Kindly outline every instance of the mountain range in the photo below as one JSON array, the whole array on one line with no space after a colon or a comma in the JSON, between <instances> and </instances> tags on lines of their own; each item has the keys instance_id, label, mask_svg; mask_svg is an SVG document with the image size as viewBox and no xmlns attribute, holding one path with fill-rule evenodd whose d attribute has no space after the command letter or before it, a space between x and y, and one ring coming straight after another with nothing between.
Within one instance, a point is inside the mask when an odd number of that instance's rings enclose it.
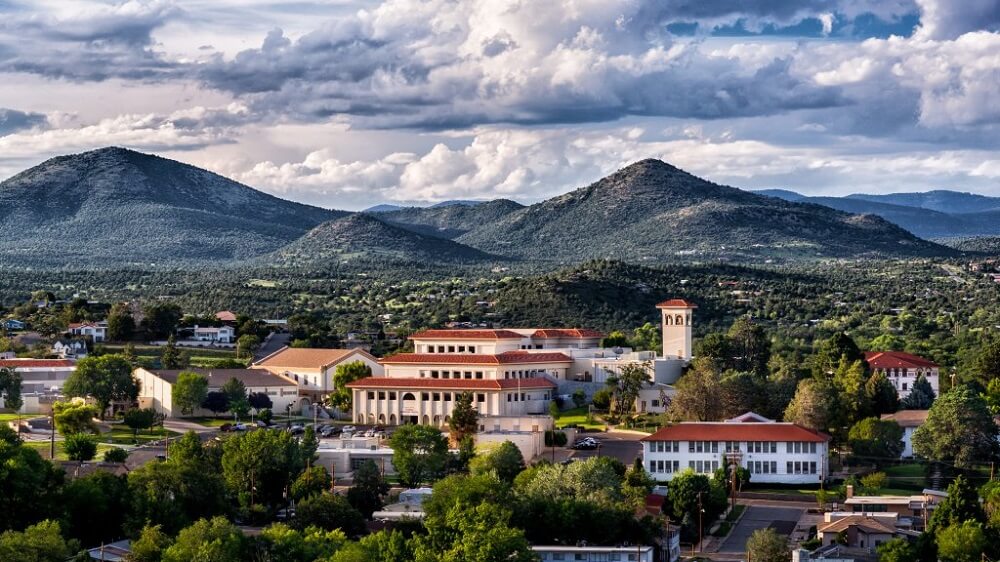
<instances>
[{"instance_id":1,"label":"mountain range","mask_svg":"<svg viewBox=\"0 0 1000 562\"><path fill-rule=\"evenodd\" d=\"M711 183L658 160L642 160L592 184L527 207L504 199L489 201L454 201L428 207L386 208L367 213L328 210L283 200L207 171L167 159L120 148L108 148L50 159L0 183L0 264L21 267L71 267L174 266L182 264L265 264L314 268L347 261L410 261L414 263L477 263L510 260L571 263L596 258L614 258L642 262L688 259L732 259L737 260L939 256L956 254L956 250L928 242L870 211L888 206L912 209L911 213L936 213L940 211L851 198L845 199L867 214L849 214L795 194L775 197ZM928 198L925 205L940 205L944 198Z\"/></svg>"},{"instance_id":2,"label":"mountain range","mask_svg":"<svg viewBox=\"0 0 1000 562\"><path fill-rule=\"evenodd\" d=\"M940 190L917 193L898 193L881 195L863 194L854 194L843 197L817 196L806 196L793 191L777 189L756 191L757 193L797 203L813 203L851 213L877 215L923 238L950 238L1000 235L1000 198L968 193Z\"/></svg>"}]
</instances>

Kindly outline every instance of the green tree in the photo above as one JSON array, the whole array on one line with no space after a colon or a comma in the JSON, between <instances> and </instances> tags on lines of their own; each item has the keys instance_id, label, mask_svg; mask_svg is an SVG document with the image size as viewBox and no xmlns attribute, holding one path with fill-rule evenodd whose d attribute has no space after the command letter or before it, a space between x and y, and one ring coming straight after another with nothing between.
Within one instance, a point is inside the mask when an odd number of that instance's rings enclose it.
<instances>
[{"instance_id":1,"label":"green tree","mask_svg":"<svg viewBox=\"0 0 1000 562\"><path fill-rule=\"evenodd\" d=\"M637 399L640 391L644 385L649 383L651 379L651 366L648 362L639 364L630 362L625 364L618 369L614 377L616 381L613 392L613 413L619 420L637 408Z\"/></svg>"},{"instance_id":2,"label":"green tree","mask_svg":"<svg viewBox=\"0 0 1000 562\"><path fill-rule=\"evenodd\" d=\"M178 374L177 380L172 389L172 397L173 405L179 410L182 415L191 415L206 400L208 393L208 380L204 375L190 371L184 371Z\"/></svg>"},{"instance_id":3,"label":"green tree","mask_svg":"<svg viewBox=\"0 0 1000 562\"><path fill-rule=\"evenodd\" d=\"M860 481L862 487L868 495L878 495L881 490L886 487L888 480L887 475L883 472L874 472L862 477Z\"/></svg>"},{"instance_id":4,"label":"green tree","mask_svg":"<svg viewBox=\"0 0 1000 562\"><path fill-rule=\"evenodd\" d=\"M291 497L297 501L330 490L332 486L332 479L328 471L323 466L313 466L303 471L293 483L291 487Z\"/></svg>"},{"instance_id":5,"label":"green tree","mask_svg":"<svg viewBox=\"0 0 1000 562\"><path fill-rule=\"evenodd\" d=\"M371 376L372 372L370 367L362 361L354 361L354 362L338 365L335 370L333 380L334 390L328 397L328 403L342 412L350 412L352 407L353 400L351 390L346 386L350 383Z\"/></svg>"},{"instance_id":6,"label":"green tree","mask_svg":"<svg viewBox=\"0 0 1000 562\"><path fill-rule=\"evenodd\" d=\"M147 430L153 427L157 420L158 416L157 412L151 408L137 409L139 408L133 408L126 411L123 418L123 421L133 432L134 437L137 441L139 430Z\"/></svg>"},{"instance_id":7,"label":"green tree","mask_svg":"<svg viewBox=\"0 0 1000 562\"><path fill-rule=\"evenodd\" d=\"M250 407L254 409L258 416L260 415L262 410L273 408L273 403L269 396L264 392L255 392L248 394L247 399Z\"/></svg>"},{"instance_id":8,"label":"green tree","mask_svg":"<svg viewBox=\"0 0 1000 562\"><path fill-rule=\"evenodd\" d=\"M836 408L830 410L831 416L831 424L829 428L837 437L842 439L848 428L871 412L871 406L865 391L865 365L863 361L859 360L849 362L845 355L838 365L832 379L836 394Z\"/></svg>"},{"instance_id":9,"label":"green tree","mask_svg":"<svg viewBox=\"0 0 1000 562\"><path fill-rule=\"evenodd\" d=\"M647 322L633 331L632 346L637 351L641 351L646 350L651 351L662 352L662 339L658 325Z\"/></svg>"},{"instance_id":10,"label":"green tree","mask_svg":"<svg viewBox=\"0 0 1000 562\"><path fill-rule=\"evenodd\" d=\"M488 562L502 560L508 562L536 562L537 558L521 530L510 526L511 511L492 504L482 504L475 506L456 505L443 517L426 517L427 535L414 537L414 562Z\"/></svg>"},{"instance_id":11,"label":"green tree","mask_svg":"<svg viewBox=\"0 0 1000 562\"><path fill-rule=\"evenodd\" d=\"M95 419L99 413L97 408L79 399L68 401L57 401L52 405L56 429L60 434L65 435L84 433L98 433L99 429Z\"/></svg>"},{"instance_id":12,"label":"green tree","mask_svg":"<svg viewBox=\"0 0 1000 562\"><path fill-rule=\"evenodd\" d=\"M730 348L730 341L726 334L717 332L713 332L706 335L698 341L695 356L707 360L711 360L714 365L719 369L723 369L732 364L733 353Z\"/></svg>"},{"instance_id":13,"label":"green tree","mask_svg":"<svg viewBox=\"0 0 1000 562\"><path fill-rule=\"evenodd\" d=\"M153 339L161 339L172 335L176 330L183 315L181 308L177 305L172 303L158 303L144 307L142 324ZM165 367L163 368L178 368L178 367Z\"/></svg>"},{"instance_id":14,"label":"green tree","mask_svg":"<svg viewBox=\"0 0 1000 562\"><path fill-rule=\"evenodd\" d=\"M957 467L972 468L977 462L990 462L996 458L998 451L997 435L998 428L984 400L967 386L960 386L945 394L935 401L928 414L927 421L914 432L912 439L913 450L916 454L928 459L953 463Z\"/></svg>"},{"instance_id":15,"label":"green tree","mask_svg":"<svg viewBox=\"0 0 1000 562\"><path fill-rule=\"evenodd\" d=\"M57 513L61 503L61 492L64 476L63 471L41 457L37 450L23 445L14 431L4 425L0 427L0 491L0 529L21 529Z\"/></svg>"},{"instance_id":16,"label":"green tree","mask_svg":"<svg viewBox=\"0 0 1000 562\"><path fill-rule=\"evenodd\" d=\"M967 520L960 523L955 523L938 531L936 535L939 557L944 562L977 562L983 559L983 555L989 545L987 534L981 522Z\"/></svg>"},{"instance_id":17,"label":"green tree","mask_svg":"<svg viewBox=\"0 0 1000 562\"><path fill-rule=\"evenodd\" d=\"M489 472L495 472L500 480L509 485L513 483L518 474L525 469L525 461L519 448L513 442L505 441L487 453L474 458L470 464L472 474L481 474Z\"/></svg>"},{"instance_id":18,"label":"green tree","mask_svg":"<svg viewBox=\"0 0 1000 562\"><path fill-rule=\"evenodd\" d=\"M694 360L692 366L678 381L675 386L676 393L668 409L669 415L675 419L693 421L715 421L722 418L724 407L721 388L721 375L716 364L710 359L698 357Z\"/></svg>"},{"instance_id":19,"label":"green tree","mask_svg":"<svg viewBox=\"0 0 1000 562\"><path fill-rule=\"evenodd\" d=\"M448 459L448 442L437 428L427 425L405 425L396 429L388 442L393 450L393 463L402 482L409 486L414 487L422 483L434 481L442 476Z\"/></svg>"},{"instance_id":20,"label":"green tree","mask_svg":"<svg viewBox=\"0 0 1000 562\"><path fill-rule=\"evenodd\" d=\"M479 415L473 403L473 394L470 392L464 392L458 395L449 421L450 437L453 443L459 443L467 436L472 436L477 432Z\"/></svg>"},{"instance_id":21,"label":"green tree","mask_svg":"<svg viewBox=\"0 0 1000 562\"><path fill-rule=\"evenodd\" d=\"M641 458L636 458L633 464L626 473L622 485L622 492L626 500L637 509L644 508L647 495L651 493L653 488L656 483L643 467Z\"/></svg>"},{"instance_id":22,"label":"green tree","mask_svg":"<svg viewBox=\"0 0 1000 562\"><path fill-rule=\"evenodd\" d=\"M912 562L917 559L917 554L915 548L906 539L900 538L895 538L877 546L878 562Z\"/></svg>"},{"instance_id":23,"label":"green tree","mask_svg":"<svg viewBox=\"0 0 1000 562\"><path fill-rule=\"evenodd\" d=\"M934 511L928 524L928 529L932 532L948 526L959 524L965 521L985 522L986 518L978 493L965 477L958 475L947 488L948 496L940 502Z\"/></svg>"},{"instance_id":24,"label":"green tree","mask_svg":"<svg viewBox=\"0 0 1000 562\"><path fill-rule=\"evenodd\" d=\"M977 356L974 364L974 368L982 385L985 386L991 381L1000 377L1000 339L993 339L983 344Z\"/></svg>"},{"instance_id":25,"label":"green tree","mask_svg":"<svg viewBox=\"0 0 1000 562\"><path fill-rule=\"evenodd\" d=\"M216 415L229 410L230 404L228 396L224 392L216 391L211 391L206 394L205 400L202 402L201 406Z\"/></svg>"},{"instance_id":26,"label":"green tree","mask_svg":"<svg viewBox=\"0 0 1000 562\"><path fill-rule=\"evenodd\" d=\"M128 460L129 452L121 447L115 447L105 451L103 455L103 461L107 463L124 463Z\"/></svg>"},{"instance_id":27,"label":"green tree","mask_svg":"<svg viewBox=\"0 0 1000 562\"><path fill-rule=\"evenodd\" d=\"M127 562L161 562L163 551L167 549L173 542L171 538L163 532L161 526L157 525L143 527L138 539L133 541L130 546L131 552L126 558Z\"/></svg>"},{"instance_id":28,"label":"green tree","mask_svg":"<svg viewBox=\"0 0 1000 562\"><path fill-rule=\"evenodd\" d=\"M389 487L373 460L366 460L355 470L352 488L348 489L347 498L349 503L363 515L366 519L370 519L373 513L383 507L383 498L389 491Z\"/></svg>"},{"instance_id":29,"label":"green tree","mask_svg":"<svg viewBox=\"0 0 1000 562\"><path fill-rule=\"evenodd\" d=\"M178 349L176 345L176 340L173 334L171 333L161 351L160 363L162 368L170 370L187 368L189 363L188 358L185 353Z\"/></svg>"},{"instance_id":30,"label":"green tree","mask_svg":"<svg viewBox=\"0 0 1000 562\"><path fill-rule=\"evenodd\" d=\"M827 376L833 375L842 361L849 365L857 361L864 363L865 359L863 353L851 337L843 332L839 332L828 339L821 342L812 358L812 370L813 376L821 378Z\"/></svg>"},{"instance_id":31,"label":"green tree","mask_svg":"<svg viewBox=\"0 0 1000 562\"><path fill-rule=\"evenodd\" d=\"M881 416L882 414L893 413L899 409L899 403L898 394L895 388L883 372L879 371L872 374L865 384L865 393L867 401L871 404L872 412L875 416Z\"/></svg>"},{"instance_id":32,"label":"green tree","mask_svg":"<svg viewBox=\"0 0 1000 562\"><path fill-rule=\"evenodd\" d=\"M350 504L346 498L330 493L323 493L305 498L297 504L293 525L300 530L313 526L327 530L339 529L350 537L356 537L365 532L366 528L363 515Z\"/></svg>"},{"instance_id":33,"label":"green tree","mask_svg":"<svg viewBox=\"0 0 1000 562\"><path fill-rule=\"evenodd\" d=\"M16 412L22 407L23 401L21 393L22 389L22 377L15 369L0 368L0 399L5 407Z\"/></svg>"},{"instance_id":34,"label":"green tree","mask_svg":"<svg viewBox=\"0 0 1000 562\"><path fill-rule=\"evenodd\" d=\"M0 560L7 562L62 562L66 560L78 549L78 545L72 542L68 544L61 535L59 524L49 519L27 527L22 533L9 530L0 534Z\"/></svg>"},{"instance_id":35,"label":"green tree","mask_svg":"<svg viewBox=\"0 0 1000 562\"><path fill-rule=\"evenodd\" d=\"M243 334L237 340L237 351L236 356L239 358L252 358L254 353L259 349L261 343L259 336L252 334Z\"/></svg>"},{"instance_id":36,"label":"green tree","mask_svg":"<svg viewBox=\"0 0 1000 562\"><path fill-rule=\"evenodd\" d=\"M601 342L601 347L607 348L620 347L629 347L629 342L627 337L622 331L611 331Z\"/></svg>"},{"instance_id":37,"label":"green tree","mask_svg":"<svg viewBox=\"0 0 1000 562\"><path fill-rule=\"evenodd\" d=\"M304 468L304 463L299 445L289 432L271 431L260 429L234 435L224 441L221 461L223 476L231 492L238 497L241 505L246 508L258 503L268 506L276 506L282 503L286 491L294 480Z\"/></svg>"},{"instance_id":38,"label":"green tree","mask_svg":"<svg viewBox=\"0 0 1000 562\"><path fill-rule=\"evenodd\" d=\"M690 470L685 470L671 480L668 498L675 521L686 521L690 525L696 525L699 517L699 508L706 510L701 518L703 522L713 521L716 515L724 508L726 500L725 490L722 491L720 506L718 494L713 494L713 488L711 480L705 475L695 473ZM693 532L697 532L696 526Z\"/></svg>"},{"instance_id":39,"label":"green tree","mask_svg":"<svg viewBox=\"0 0 1000 562\"><path fill-rule=\"evenodd\" d=\"M319 447L319 442L314 427L310 426L305 428L303 435L299 443L300 454L307 467L311 467L317 458L316 453Z\"/></svg>"},{"instance_id":40,"label":"green tree","mask_svg":"<svg viewBox=\"0 0 1000 562\"><path fill-rule=\"evenodd\" d=\"M280 562L312 562L321 560L326 561L345 546L348 542L346 535L338 530L327 531L316 527L305 528L302 532L287 525L278 523L270 526L262 531L257 546L255 560L264 560Z\"/></svg>"},{"instance_id":41,"label":"green tree","mask_svg":"<svg viewBox=\"0 0 1000 562\"><path fill-rule=\"evenodd\" d=\"M763 399L767 394L763 387L764 381L759 377L749 372L736 372L730 371L725 374L720 382L720 388L723 405L723 417L730 418L752 411L761 410Z\"/></svg>"},{"instance_id":42,"label":"green tree","mask_svg":"<svg viewBox=\"0 0 1000 562\"><path fill-rule=\"evenodd\" d=\"M112 542L121 536L123 522L130 503L126 479L106 471L98 471L70 480L64 486L61 505L63 515L62 528L66 537L72 538L86 545L91 545Z\"/></svg>"},{"instance_id":43,"label":"green tree","mask_svg":"<svg viewBox=\"0 0 1000 562\"><path fill-rule=\"evenodd\" d=\"M199 520L192 525L180 531L174 543L163 551L162 562L243 562L242 553L244 538L241 532L238 528L223 517L215 517L210 520L203 519Z\"/></svg>"},{"instance_id":44,"label":"green tree","mask_svg":"<svg viewBox=\"0 0 1000 562\"><path fill-rule=\"evenodd\" d=\"M610 407L612 396L612 391L607 388L602 388L595 392L592 398L592 404L595 409L605 411L609 409Z\"/></svg>"},{"instance_id":45,"label":"green tree","mask_svg":"<svg viewBox=\"0 0 1000 562\"><path fill-rule=\"evenodd\" d=\"M785 411L784 417L785 421L792 422L814 430L826 430L830 424L831 413L829 409L833 401L833 387L825 381L818 379L812 378L799 381L794 397Z\"/></svg>"},{"instance_id":46,"label":"green tree","mask_svg":"<svg viewBox=\"0 0 1000 562\"><path fill-rule=\"evenodd\" d=\"M909 393L901 402L902 409L917 409L919 410L930 409L934 402L936 397L932 387L929 382L922 373L914 383Z\"/></svg>"},{"instance_id":47,"label":"green tree","mask_svg":"<svg viewBox=\"0 0 1000 562\"><path fill-rule=\"evenodd\" d=\"M107 355L86 357L78 362L75 371L67 378L62 390L67 396L92 397L97 404L102 418L112 402L130 404L136 402L139 392L139 383L132 373L132 367L122 355L111 354Z\"/></svg>"},{"instance_id":48,"label":"green tree","mask_svg":"<svg viewBox=\"0 0 1000 562\"><path fill-rule=\"evenodd\" d=\"M245 384L240 380L234 376L224 383L220 389L220 391L226 395L230 404L232 404L237 401L246 399L247 393Z\"/></svg>"},{"instance_id":49,"label":"green tree","mask_svg":"<svg viewBox=\"0 0 1000 562\"><path fill-rule=\"evenodd\" d=\"M762 327L754 322L748 314L737 319L732 325L727 335L729 343L729 349L733 362L731 366L735 371L749 372L759 376L766 376L768 372L768 363L770 359L770 351L771 343Z\"/></svg>"},{"instance_id":50,"label":"green tree","mask_svg":"<svg viewBox=\"0 0 1000 562\"><path fill-rule=\"evenodd\" d=\"M576 408L580 408L586 405L586 400L587 400L585 391L581 388L578 388L573 391L572 396L572 400Z\"/></svg>"},{"instance_id":51,"label":"green tree","mask_svg":"<svg viewBox=\"0 0 1000 562\"><path fill-rule=\"evenodd\" d=\"M758 529L753 532L747 541L747 549L748 557L756 562L787 562L790 558L790 549L788 545L787 538L778 534L774 529L769 528L765 529Z\"/></svg>"},{"instance_id":52,"label":"green tree","mask_svg":"<svg viewBox=\"0 0 1000 562\"><path fill-rule=\"evenodd\" d=\"M93 436L83 433L74 433L65 436L63 445L63 449L69 460L81 462L91 460L96 456L97 448L97 441Z\"/></svg>"},{"instance_id":53,"label":"green tree","mask_svg":"<svg viewBox=\"0 0 1000 562\"><path fill-rule=\"evenodd\" d=\"M903 437L904 432L897 422L890 420L881 420L875 417L869 417L860 421L851 428L848 435L848 440L853 454L865 461L873 460L878 464L888 460L895 460L899 458L904 448Z\"/></svg>"},{"instance_id":54,"label":"green tree","mask_svg":"<svg viewBox=\"0 0 1000 562\"><path fill-rule=\"evenodd\" d=\"M112 341L122 342L131 340L134 334L136 326L131 310L127 304L121 303L116 303L111 309L107 318L108 326L108 339Z\"/></svg>"}]
</instances>

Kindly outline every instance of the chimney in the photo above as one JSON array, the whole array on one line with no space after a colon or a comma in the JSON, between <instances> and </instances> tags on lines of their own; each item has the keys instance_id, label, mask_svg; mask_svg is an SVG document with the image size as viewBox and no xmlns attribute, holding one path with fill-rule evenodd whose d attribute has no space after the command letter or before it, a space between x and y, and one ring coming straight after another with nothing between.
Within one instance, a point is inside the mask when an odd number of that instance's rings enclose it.
<instances>
[{"instance_id":1,"label":"chimney","mask_svg":"<svg viewBox=\"0 0 1000 562\"><path fill-rule=\"evenodd\" d=\"M846 498L849 499L853 497L854 495L854 486L850 484L849 483L846 487Z\"/></svg>"}]
</instances>

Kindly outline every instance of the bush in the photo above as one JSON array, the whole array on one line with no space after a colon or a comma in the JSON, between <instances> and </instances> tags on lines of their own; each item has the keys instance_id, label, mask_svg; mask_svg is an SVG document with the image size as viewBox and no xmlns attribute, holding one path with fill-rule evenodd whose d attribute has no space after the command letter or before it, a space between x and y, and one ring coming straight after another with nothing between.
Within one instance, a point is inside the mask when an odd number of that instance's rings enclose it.
<instances>
[{"instance_id":1,"label":"bush","mask_svg":"<svg viewBox=\"0 0 1000 562\"><path fill-rule=\"evenodd\" d=\"M113 448L104 452L103 458L104 462L111 463L125 463L130 453L124 449L120 448Z\"/></svg>"},{"instance_id":2,"label":"bush","mask_svg":"<svg viewBox=\"0 0 1000 562\"><path fill-rule=\"evenodd\" d=\"M545 446L549 447L553 446L553 439L556 447L562 447L566 445L568 440L566 434L561 431L552 432L554 431L545 431Z\"/></svg>"},{"instance_id":3,"label":"bush","mask_svg":"<svg viewBox=\"0 0 1000 562\"><path fill-rule=\"evenodd\" d=\"M69 459L69 460L82 462L91 460L95 457L97 449L97 442L95 438L90 435L82 433L77 433L66 436L63 447Z\"/></svg>"},{"instance_id":4,"label":"bush","mask_svg":"<svg viewBox=\"0 0 1000 562\"><path fill-rule=\"evenodd\" d=\"M612 395L611 390L604 388L599 390L593 395L592 402L594 407L600 410L607 410L610 406Z\"/></svg>"}]
</instances>

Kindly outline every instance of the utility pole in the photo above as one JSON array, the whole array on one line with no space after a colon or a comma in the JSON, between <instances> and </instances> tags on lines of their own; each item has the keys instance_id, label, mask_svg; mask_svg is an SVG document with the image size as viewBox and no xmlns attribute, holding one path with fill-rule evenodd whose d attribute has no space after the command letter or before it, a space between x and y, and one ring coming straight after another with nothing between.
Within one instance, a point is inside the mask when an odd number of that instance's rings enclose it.
<instances>
[{"instance_id":1,"label":"utility pole","mask_svg":"<svg viewBox=\"0 0 1000 562\"><path fill-rule=\"evenodd\" d=\"M702 496L702 492L698 492L698 504L699 526L699 536L698 551L702 553L703 545L703 519Z\"/></svg>"},{"instance_id":2,"label":"utility pole","mask_svg":"<svg viewBox=\"0 0 1000 562\"><path fill-rule=\"evenodd\" d=\"M55 462L55 432L54 411L54 407L52 407L50 415L51 424L50 433L50 461Z\"/></svg>"}]
</instances>

